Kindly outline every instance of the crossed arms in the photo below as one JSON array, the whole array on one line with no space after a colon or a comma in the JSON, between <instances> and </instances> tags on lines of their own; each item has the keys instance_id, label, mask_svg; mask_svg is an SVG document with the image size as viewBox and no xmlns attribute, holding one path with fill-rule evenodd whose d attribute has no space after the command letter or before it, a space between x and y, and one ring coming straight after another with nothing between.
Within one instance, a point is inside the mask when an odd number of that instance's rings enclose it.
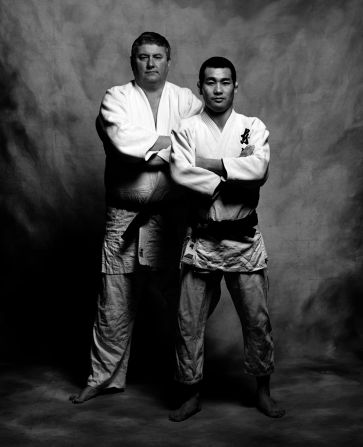
<instances>
[{"instance_id":1,"label":"crossed arms","mask_svg":"<svg viewBox=\"0 0 363 447\"><path fill-rule=\"evenodd\" d=\"M100 112L96 120L96 128L101 139L107 148L116 153L123 159L125 163L134 164L139 164L142 169L151 170L156 170L163 169L168 163L171 142L170 136L164 135L159 135L154 131L148 129L142 126L130 122L128 115L126 95L111 89L107 91L102 102Z\"/></svg>"},{"instance_id":2,"label":"crossed arms","mask_svg":"<svg viewBox=\"0 0 363 447\"><path fill-rule=\"evenodd\" d=\"M196 154L196 140L195 135L196 129L182 128L177 132L172 132L171 173L175 182L191 190L208 196L213 197L217 188L220 184L225 182L230 183L232 182L245 188L255 188L259 187L266 181L268 171L269 157L268 132L262 122L258 120L255 131L253 140L251 137L250 145L245 147L238 157L224 157L220 159L207 158Z\"/></svg>"},{"instance_id":3,"label":"crossed arms","mask_svg":"<svg viewBox=\"0 0 363 447\"><path fill-rule=\"evenodd\" d=\"M99 115L97 119L97 129L100 137L108 149L116 154L127 164L139 164L141 169L149 169L153 170L167 167L170 156L170 147L171 141L169 135L159 135L152 125L145 125L144 120L148 121L148 115L145 113L144 104L135 102L134 90L126 86L121 87L113 87L107 91L102 101ZM200 111L201 103L188 89L183 89L179 94L179 102L175 102L180 109L181 118L192 115ZM136 121L135 116L140 118Z\"/></svg>"}]
</instances>

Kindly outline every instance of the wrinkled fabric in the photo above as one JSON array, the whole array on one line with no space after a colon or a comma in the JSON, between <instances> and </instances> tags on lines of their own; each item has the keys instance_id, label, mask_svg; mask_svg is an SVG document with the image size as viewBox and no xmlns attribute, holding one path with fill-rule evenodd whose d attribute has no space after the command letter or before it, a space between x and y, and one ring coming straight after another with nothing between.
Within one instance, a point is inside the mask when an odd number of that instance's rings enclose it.
<instances>
[{"instance_id":1,"label":"wrinkled fabric","mask_svg":"<svg viewBox=\"0 0 363 447\"><path fill-rule=\"evenodd\" d=\"M102 286L99 297L98 309L94 325L91 358L92 372L87 383L94 387L124 387L132 332L136 311L142 294L147 300L154 297L172 307L177 295L175 288L179 285L176 275L180 254L183 226L183 207L180 202L180 193L170 179L168 172L149 170L145 162L156 154L169 163L170 147L156 153L151 149L159 135L170 135L171 129L178 126L180 119L199 112L202 104L189 90L166 82L159 103L156 123L148 100L142 89L133 81L123 86L117 86L108 90L103 99L97 121L97 129L106 153L105 181L107 210L106 219L106 228L102 253ZM142 225L127 242L122 239L123 233L139 211L143 211L146 205L149 211ZM157 212L149 208L156 205Z\"/></svg>"},{"instance_id":2,"label":"wrinkled fabric","mask_svg":"<svg viewBox=\"0 0 363 447\"><path fill-rule=\"evenodd\" d=\"M166 82L163 89L158 108L156 123L148 100L144 92L133 80L126 85L111 87L106 93L102 101L98 120L101 136L106 154L105 181L107 202L116 205L118 201L133 200L141 204L151 200L155 201L164 200L163 190L168 192L172 185L168 176L160 171L151 171L139 166L141 166L154 155L158 155L168 163L170 155L170 147L157 152L153 151L152 147L160 135L170 135L172 129L178 127L180 119L188 117L200 112L202 105L200 100L194 96L191 90ZM155 190L159 194L154 194Z\"/></svg>"},{"instance_id":3,"label":"wrinkled fabric","mask_svg":"<svg viewBox=\"0 0 363 447\"><path fill-rule=\"evenodd\" d=\"M212 237L206 238L194 237L191 230L185 239L184 244L181 261L184 264L191 265L199 269L211 271L220 270L224 272L253 272L267 267L267 255L262 235L256 226L256 231L254 237L243 236L240 241L230 240L226 239L222 240L218 240Z\"/></svg>"},{"instance_id":4,"label":"wrinkled fabric","mask_svg":"<svg viewBox=\"0 0 363 447\"><path fill-rule=\"evenodd\" d=\"M109 274L131 273L140 269L140 265L149 267L153 270L159 270L167 268L173 265L177 268L182 243L181 240L181 235L185 226L185 219L183 208L176 208L171 206L162 213L164 214L151 215L146 223L139 229L138 236L129 241L125 241L121 238L124 232L137 213L133 211L111 207L107 207L106 218L106 228L102 252L102 272Z\"/></svg>"},{"instance_id":5,"label":"wrinkled fabric","mask_svg":"<svg viewBox=\"0 0 363 447\"><path fill-rule=\"evenodd\" d=\"M172 322L170 316L174 314L178 292L177 272L170 270L154 272L147 268L140 268L138 272L126 274L102 275L102 282L98 300L97 313L93 328L93 340L91 352L91 373L88 379L88 385L94 387L109 388L113 387L121 389L126 387L126 375L129 358L133 327L138 308L143 300L152 300L153 306L162 326L162 330L166 337L172 338L171 330Z\"/></svg>"},{"instance_id":6,"label":"wrinkled fabric","mask_svg":"<svg viewBox=\"0 0 363 447\"><path fill-rule=\"evenodd\" d=\"M259 198L259 189L267 179L270 156L270 149L268 141L269 133L262 121L255 117L251 118L232 111L222 131L218 127L204 110L201 114L182 120L179 129L172 132L171 169L172 177L176 183L209 200L205 200L205 205L200 206L197 211L201 221L216 221L244 219L257 207ZM221 176L211 171L196 166L196 156L222 160L225 171L225 176ZM245 156L246 143L242 143L242 135L249 129L247 142L250 148L249 155Z\"/></svg>"},{"instance_id":7,"label":"wrinkled fabric","mask_svg":"<svg viewBox=\"0 0 363 447\"><path fill-rule=\"evenodd\" d=\"M102 386L106 388L108 387L125 388L126 374L130 351L131 336L140 294L140 282L136 277L134 273L129 275L102 275L102 287L98 299L97 313L93 328L93 341L91 353L91 373L88 379L88 385L94 387Z\"/></svg>"},{"instance_id":8,"label":"wrinkled fabric","mask_svg":"<svg viewBox=\"0 0 363 447\"><path fill-rule=\"evenodd\" d=\"M256 376L270 375L274 368L274 352L270 321L267 308L267 274L265 270L252 273L201 272L186 265L183 271L176 340L176 357L177 363L176 380L181 383L192 384L201 381L203 377L204 351L204 340L207 318L216 306L220 297L220 285L223 275L241 323L244 341L244 354L241 353L241 360L244 356L243 367L244 372Z\"/></svg>"},{"instance_id":9,"label":"wrinkled fabric","mask_svg":"<svg viewBox=\"0 0 363 447\"><path fill-rule=\"evenodd\" d=\"M203 376L204 338L206 321L220 295L220 283L223 275L241 322L244 338L244 372L257 376L270 374L273 370L273 343L267 305L266 267L267 256L262 236L256 224L251 228L246 222L251 222L258 204L260 188L267 180L270 155L268 140L269 132L260 120L232 112L222 131L204 110L200 115L183 120L178 130L172 132L171 173L175 182L189 190L193 199L190 228L184 243L181 261L183 273L178 314L178 328L176 352L177 362L176 380L190 384L200 381ZM224 168L223 175L218 175L210 170L196 166L198 157L221 160ZM229 231L213 232L219 225ZM241 226L229 225L240 221ZM203 232L197 230L202 226Z\"/></svg>"},{"instance_id":10,"label":"wrinkled fabric","mask_svg":"<svg viewBox=\"0 0 363 447\"><path fill-rule=\"evenodd\" d=\"M170 179L169 175L162 171L149 171L143 163L156 153L150 149L160 135L170 135L172 128L177 127L181 119L200 112L202 105L189 89L179 87L166 81L159 103L156 123L148 100L144 92L133 80L126 85L113 87L107 91L102 101L98 120L100 131L106 154L105 180L107 209L106 228L102 257L102 272L110 274L129 273L136 270L140 264L155 269L161 268L172 262L178 262L174 253L178 244L178 232L182 231L178 226L181 221L180 191ZM129 224L144 205L158 205L166 204L162 213L150 214L149 220L142 226L134 239L126 243L120 238ZM169 163L170 148L157 154Z\"/></svg>"},{"instance_id":11,"label":"wrinkled fabric","mask_svg":"<svg viewBox=\"0 0 363 447\"><path fill-rule=\"evenodd\" d=\"M172 132L171 174L176 183L192 191L194 200L193 217L198 222L213 222L242 220L254 213L258 204L260 187L267 179L270 151L268 140L269 133L264 124L256 117L251 118L232 111L222 131L218 127L205 111L199 115L183 120L178 130ZM181 261L200 269L213 270L219 269L225 272L251 272L266 268L267 255L262 235L256 225L254 238L241 234L238 240L230 239L217 240L212 237L196 237L190 228L188 236L185 240L183 254ZM225 169L225 176L220 176L211 171L195 166L197 156L208 158L221 159ZM244 153L248 144L248 153Z\"/></svg>"},{"instance_id":12,"label":"wrinkled fabric","mask_svg":"<svg viewBox=\"0 0 363 447\"><path fill-rule=\"evenodd\" d=\"M141 87L137 85L134 80L124 85L113 87L107 90L101 104L99 117L102 129L112 143L115 150L127 161L131 162L140 159L148 160L155 152L151 149L159 135L170 135L172 129L177 127L181 118L189 117L201 111L202 103L188 88L183 88L169 82L165 83L160 99L156 119L156 124L147 96ZM170 148L166 148L159 154L169 162Z\"/></svg>"}]
</instances>

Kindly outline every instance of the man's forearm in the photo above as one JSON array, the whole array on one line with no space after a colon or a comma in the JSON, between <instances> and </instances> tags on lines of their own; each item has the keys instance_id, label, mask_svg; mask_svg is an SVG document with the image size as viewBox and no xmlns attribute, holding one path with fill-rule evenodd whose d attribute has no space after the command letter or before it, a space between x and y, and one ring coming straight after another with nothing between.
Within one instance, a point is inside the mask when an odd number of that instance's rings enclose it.
<instances>
[{"instance_id":1,"label":"man's forearm","mask_svg":"<svg viewBox=\"0 0 363 447\"><path fill-rule=\"evenodd\" d=\"M222 176L225 175L225 171L223 163L221 159L216 159L201 157L196 157L196 167L199 167L210 171Z\"/></svg>"},{"instance_id":2,"label":"man's forearm","mask_svg":"<svg viewBox=\"0 0 363 447\"><path fill-rule=\"evenodd\" d=\"M150 152L154 152L154 154L150 157L148 161L146 161L146 166L148 170L165 170L169 169L169 163L160 156L158 156L158 152L169 147L171 143L171 138L168 136L159 136L154 145L150 148Z\"/></svg>"},{"instance_id":3,"label":"man's forearm","mask_svg":"<svg viewBox=\"0 0 363 447\"><path fill-rule=\"evenodd\" d=\"M159 136L155 143L150 149L150 151L154 151L157 152L160 150L168 148L171 144L171 140L170 136L165 136L161 135L163 136Z\"/></svg>"}]
</instances>

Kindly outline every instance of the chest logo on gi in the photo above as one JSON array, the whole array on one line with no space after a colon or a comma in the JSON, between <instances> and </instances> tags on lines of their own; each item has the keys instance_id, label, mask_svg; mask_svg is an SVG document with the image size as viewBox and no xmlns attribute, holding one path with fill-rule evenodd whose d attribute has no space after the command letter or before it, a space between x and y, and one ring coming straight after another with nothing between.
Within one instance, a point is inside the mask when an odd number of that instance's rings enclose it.
<instances>
[{"instance_id":1,"label":"chest logo on gi","mask_svg":"<svg viewBox=\"0 0 363 447\"><path fill-rule=\"evenodd\" d=\"M248 129L246 128L244 132L241 136L241 144L248 144L249 142L249 137L250 129Z\"/></svg>"}]
</instances>

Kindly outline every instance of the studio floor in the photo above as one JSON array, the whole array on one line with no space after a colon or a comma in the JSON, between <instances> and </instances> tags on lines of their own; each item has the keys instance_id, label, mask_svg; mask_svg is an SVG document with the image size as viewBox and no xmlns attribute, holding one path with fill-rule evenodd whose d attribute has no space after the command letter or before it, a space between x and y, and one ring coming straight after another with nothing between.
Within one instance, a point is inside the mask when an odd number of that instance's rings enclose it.
<instances>
[{"instance_id":1,"label":"studio floor","mask_svg":"<svg viewBox=\"0 0 363 447\"><path fill-rule=\"evenodd\" d=\"M247 378L226 375L206 378L203 393L203 411L183 423L172 423L167 419L169 395L163 383L145 380L146 375L132 380L125 392L102 395L81 405L74 405L69 402L69 395L78 389L76 382L69 373L58 367L26 365L0 364L1 415L0 426L0 443L1 447L20 446L115 446L132 447L155 446L160 447L179 446L184 447L267 446L363 446L363 376L362 363L305 360L297 362L281 364L272 379L273 395L288 411L284 418L277 420L267 418L255 409L252 402L254 382Z\"/></svg>"}]
</instances>

